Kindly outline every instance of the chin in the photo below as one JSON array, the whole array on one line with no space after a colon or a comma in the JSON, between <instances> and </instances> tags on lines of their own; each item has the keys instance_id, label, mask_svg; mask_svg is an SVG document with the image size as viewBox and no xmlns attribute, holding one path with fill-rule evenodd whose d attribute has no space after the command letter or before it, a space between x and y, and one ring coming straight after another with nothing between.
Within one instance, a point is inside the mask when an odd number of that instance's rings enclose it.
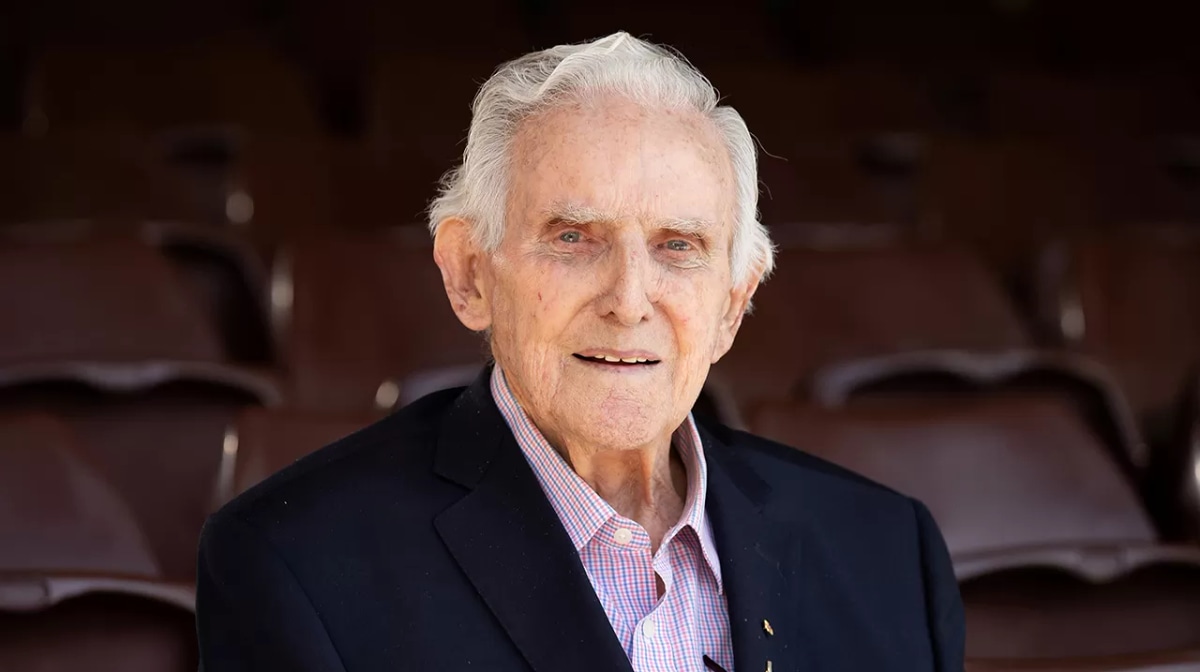
<instances>
[{"instance_id":1,"label":"chin","mask_svg":"<svg viewBox=\"0 0 1200 672\"><path fill-rule=\"evenodd\" d=\"M609 400L592 406L599 411L586 425L576 428L576 435L593 445L606 450L620 451L640 448L671 434L679 424L669 422L664 413L655 413L644 404L632 404L625 402L614 402Z\"/></svg>"}]
</instances>

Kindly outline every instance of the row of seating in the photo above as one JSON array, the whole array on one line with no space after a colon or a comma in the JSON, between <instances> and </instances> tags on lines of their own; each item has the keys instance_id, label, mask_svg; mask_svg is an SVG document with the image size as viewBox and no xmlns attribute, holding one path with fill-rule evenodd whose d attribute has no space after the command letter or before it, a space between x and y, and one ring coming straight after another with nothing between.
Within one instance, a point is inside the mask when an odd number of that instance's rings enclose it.
<instances>
[{"instance_id":1,"label":"row of seating","mask_svg":"<svg viewBox=\"0 0 1200 672\"><path fill-rule=\"evenodd\" d=\"M976 380L979 390L951 395L914 389L901 396L867 398L833 408L799 400L778 400L762 405L749 422L750 428L849 467L928 502L947 539L967 606L970 656L986 660L1022 658L1030 669L1141 669L1134 661L1195 661L1200 632L1200 548L1162 545L1126 474L1120 439L1106 447L1108 428L1086 407L1095 401L1040 377L1001 381ZM122 669L182 669L191 663L190 587L167 581L134 514L90 460L80 431L54 416L28 413L0 415L0 534L13 541L0 556L0 612L35 612L36 618L7 615L22 637L0 643L0 660L43 659L49 652L71 661L87 651L159 666ZM373 421L374 415L246 407L221 441L221 463L210 505L214 507L304 455ZM86 649L54 647L54 637L77 637L98 627L109 635Z\"/></svg>"},{"instance_id":2,"label":"row of seating","mask_svg":"<svg viewBox=\"0 0 1200 672\"><path fill-rule=\"evenodd\" d=\"M1007 276L1030 273L1029 256L1049 239L1112 227L1200 221L1200 188L1188 180L1185 167L1200 164L1185 142L1161 148L1152 143L1118 141L1083 149L1052 142L903 136L808 139L763 136L761 216L769 224L797 222L863 226L867 232L890 228L896 236L924 241L949 240L971 244ZM241 136L219 133L145 143L128 134L64 133L37 138L0 135L0 222L30 222L51 219L148 219L231 224L265 246L307 230L372 229L421 221L435 184L461 153L461 132L435 134L422 124L387 146L317 138Z\"/></svg>"},{"instance_id":3,"label":"row of seating","mask_svg":"<svg viewBox=\"0 0 1200 672\"><path fill-rule=\"evenodd\" d=\"M138 225L78 221L5 228L0 260L12 313L21 315L0 343L0 361L20 365L92 356L129 361L162 358L207 362L281 363L288 374L288 397L302 408L370 408L382 382L457 364L481 361L484 353L478 340L459 325L445 301L427 232L416 226L356 233L300 235L272 252L271 273L257 252L238 237L201 227L155 222ZM757 313L745 322L736 347L715 369L742 406L807 388L820 392L822 368L852 359L934 349L997 350L1064 346L1110 366L1132 407L1158 437L1169 428L1189 370L1200 361L1200 324L1193 324L1200 300L1200 234L1179 228L1123 230L1048 246L1036 263L1031 310L1025 312L973 253L961 246L859 237L867 228L845 232L844 228L797 225L771 227L780 248L779 271L756 295ZM35 299L22 292L33 284L40 288Z\"/></svg>"},{"instance_id":4,"label":"row of seating","mask_svg":"<svg viewBox=\"0 0 1200 672\"><path fill-rule=\"evenodd\" d=\"M210 483L219 470L217 446L234 410L246 404L278 405L323 412L382 413L471 374L487 358L482 341L460 326L445 299L426 233L413 227L380 233L299 239L277 253L269 288L253 258L159 227L123 239L107 228L109 239L11 243L0 247L3 304L14 325L0 340L0 357L7 404L65 412L75 423L97 425L87 432L93 453L108 465L108 477L135 498L172 568L190 574L192 536L208 508ZM952 247L886 247L832 250L783 245L778 274L763 286L733 350L713 369L708 407L729 424L744 425L761 404L780 399L808 399L835 405L864 394L887 395L888 387L870 380L900 381L906 395L912 386L940 388L968 376L985 380L1011 377L1022 371L1081 382L1099 391L1114 454L1135 472L1138 486L1152 474L1168 483L1179 481L1171 442L1186 371L1197 361L1194 340L1175 331L1186 326L1197 264L1173 244L1163 252L1181 259L1172 276L1149 254L1117 239L1115 246L1147 255L1151 279L1097 276L1079 285L1051 284L1049 296L1088 294L1087 302L1055 316L1054 325L1084 321L1086 330L1073 332L1078 351L1110 366L1042 350L1002 290L970 254ZM1153 508L1160 526L1175 533L1186 528L1192 514L1171 500ZM195 425L172 443L189 447L170 457L157 450L156 436L185 420ZM141 482L146 468L155 465L188 480L190 488L169 481ZM1143 325L1129 332L1145 340L1111 338L1105 321ZM1140 285L1149 291L1139 301L1107 290ZM1173 498L1177 491L1157 483L1150 496ZM144 457L123 446L131 440L143 441ZM1136 387L1147 379L1159 387Z\"/></svg>"},{"instance_id":5,"label":"row of seating","mask_svg":"<svg viewBox=\"0 0 1200 672\"><path fill-rule=\"evenodd\" d=\"M4 615L23 638L1 652L19 662L78 653L137 657L164 670L193 666L194 648L186 607L199 527L207 512L283 466L426 392L465 381L486 357L480 340L462 329L447 306L425 232L418 227L355 234L300 236L274 252L269 276L252 250L217 231L157 223L138 226L70 222L12 229L0 255L0 304L14 324L0 349L0 408L13 416L14 439L0 441L1 472L24 484L0 489L11 563L0 568ZM732 353L716 368L697 410L832 459L927 501L947 534L968 606L971 656L1111 670L1194 660L1197 549L1161 543L1197 530L1196 428L1151 452L1109 371L1081 357L1032 349L1037 336L977 259L962 249L873 239L836 250L826 229L775 227L781 247L779 273L765 285ZM1056 251L1046 279L1054 297L1083 297L1068 277L1095 289L1091 302L1070 299L1052 322L1081 343L1113 311L1155 330L1187 327L1177 316L1190 308L1190 239L1109 240L1106 255L1146 255L1140 263L1103 262L1087 275ZM50 643L108 627L107 649L65 647ZM1113 284L1146 292L1139 301L1108 298ZM1148 302L1165 316L1161 324L1137 314ZM1158 246L1181 263L1154 262ZM15 452L7 446L63 446ZM1150 275L1132 283L1122 273Z\"/></svg>"}]
</instances>

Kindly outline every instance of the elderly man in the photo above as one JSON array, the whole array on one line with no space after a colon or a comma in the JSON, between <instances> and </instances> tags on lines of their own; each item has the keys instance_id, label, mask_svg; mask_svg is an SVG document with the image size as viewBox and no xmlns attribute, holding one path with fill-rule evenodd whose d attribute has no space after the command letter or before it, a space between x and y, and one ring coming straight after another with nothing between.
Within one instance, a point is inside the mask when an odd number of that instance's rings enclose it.
<instances>
[{"instance_id":1,"label":"elderly man","mask_svg":"<svg viewBox=\"0 0 1200 672\"><path fill-rule=\"evenodd\" d=\"M203 668L209 672L418 670L655 671L960 670L964 643L962 607L944 544L926 508L914 501L787 447L719 426L702 427L689 415L712 364L729 351L758 284L773 268L773 246L756 217L756 155L750 132L699 73L668 51L619 33L590 43L547 49L503 65L477 96L462 165L449 174L431 209L434 251L451 305L467 328L487 335L495 362L469 387L434 394L283 471L218 512L205 529L199 560L198 626Z\"/></svg>"}]
</instances>

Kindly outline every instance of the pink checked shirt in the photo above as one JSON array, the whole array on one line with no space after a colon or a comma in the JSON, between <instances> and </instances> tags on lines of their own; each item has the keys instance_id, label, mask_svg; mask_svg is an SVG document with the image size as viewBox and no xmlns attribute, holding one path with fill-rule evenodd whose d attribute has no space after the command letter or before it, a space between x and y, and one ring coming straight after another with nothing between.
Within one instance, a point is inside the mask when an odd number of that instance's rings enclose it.
<instances>
[{"instance_id":1,"label":"pink checked shirt","mask_svg":"<svg viewBox=\"0 0 1200 672\"><path fill-rule=\"evenodd\" d=\"M733 655L721 572L709 521L705 512L707 468L696 427L691 417L675 432L673 445L686 466L688 482L687 498L681 519L667 532L657 553L652 555L649 536L637 522L621 516L580 478L547 441L516 402L498 365L491 378L492 395L577 551L596 594L636 672L705 671L702 656L707 655L726 670L733 671ZM666 589L661 598L657 597L656 572Z\"/></svg>"}]
</instances>

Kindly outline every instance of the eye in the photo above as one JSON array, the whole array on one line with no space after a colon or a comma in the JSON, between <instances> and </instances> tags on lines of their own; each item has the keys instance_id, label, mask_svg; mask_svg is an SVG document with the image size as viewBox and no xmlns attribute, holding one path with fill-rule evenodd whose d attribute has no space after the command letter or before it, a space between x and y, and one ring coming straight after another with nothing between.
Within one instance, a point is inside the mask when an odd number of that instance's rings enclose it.
<instances>
[{"instance_id":1,"label":"eye","mask_svg":"<svg viewBox=\"0 0 1200 672\"><path fill-rule=\"evenodd\" d=\"M561 242L570 243L578 243L582 241L582 234L577 231L565 231L560 234L558 238Z\"/></svg>"},{"instance_id":2,"label":"eye","mask_svg":"<svg viewBox=\"0 0 1200 672\"><path fill-rule=\"evenodd\" d=\"M680 239L674 239L666 242L666 248L671 251L682 252L690 251L692 247L691 243Z\"/></svg>"}]
</instances>

